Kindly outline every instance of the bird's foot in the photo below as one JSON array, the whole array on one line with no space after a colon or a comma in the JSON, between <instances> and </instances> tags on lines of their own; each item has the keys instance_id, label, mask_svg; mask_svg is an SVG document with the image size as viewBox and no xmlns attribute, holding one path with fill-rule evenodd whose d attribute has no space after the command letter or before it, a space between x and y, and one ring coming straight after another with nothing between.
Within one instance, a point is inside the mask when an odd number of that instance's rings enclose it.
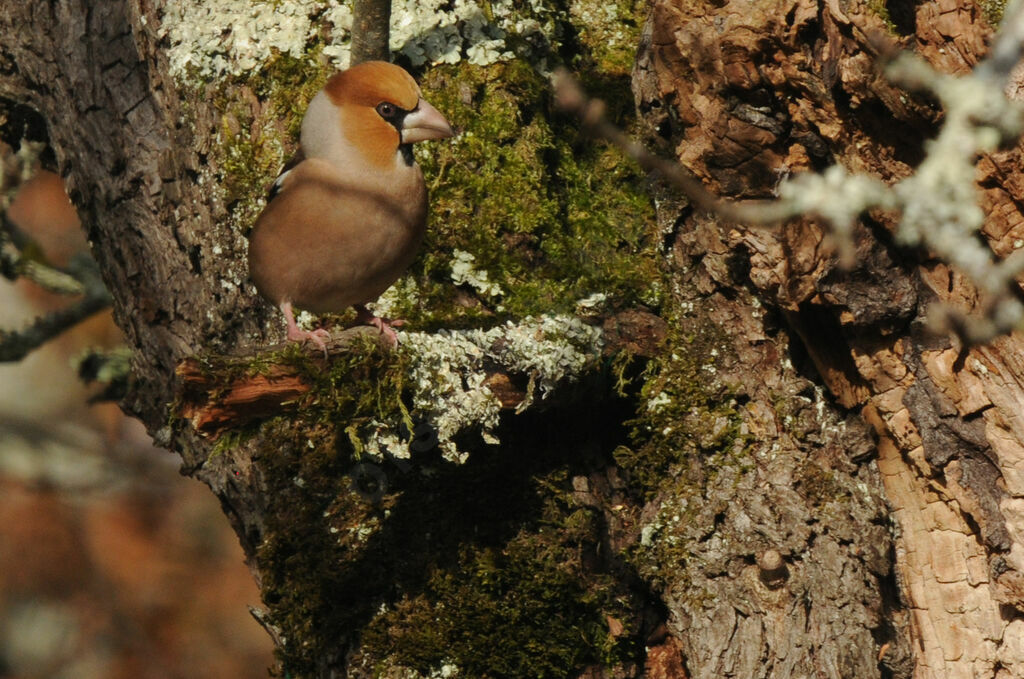
<instances>
[{"instance_id":1,"label":"bird's foot","mask_svg":"<svg viewBox=\"0 0 1024 679\"><path fill-rule=\"evenodd\" d=\"M398 345L398 337L395 329L396 325L392 322L379 317L375 317L370 320L368 324L373 326L378 329L388 345L393 347Z\"/></svg>"},{"instance_id":2,"label":"bird's foot","mask_svg":"<svg viewBox=\"0 0 1024 679\"><path fill-rule=\"evenodd\" d=\"M372 313L364 305L356 305L355 308L357 312L356 324L370 325L378 329L388 345L393 347L398 345L398 336L394 329L404 325L406 321L399 319L388 319L379 317Z\"/></svg>"},{"instance_id":3,"label":"bird's foot","mask_svg":"<svg viewBox=\"0 0 1024 679\"><path fill-rule=\"evenodd\" d=\"M291 341L301 342L310 341L315 345L323 352L325 359L328 358L327 343L331 338L330 332L322 328L318 328L310 331L300 328L295 321L293 310L290 302L281 302L280 308L287 322L287 339Z\"/></svg>"},{"instance_id":4,"label":"bird's foot","mask_svg":"<svg viewBox=\"0 0 1024 679\"><path fill-rule=\"evenodd\" d=\"M290 327L287 334L287 338L292 341L302 342L309 341L318 347L324 354L326 359L328 356L327 343L331 338L331 334L326 330L322 328L318 328L313 330L306 330L296 327Z\"/></svg>"}]
</instances>

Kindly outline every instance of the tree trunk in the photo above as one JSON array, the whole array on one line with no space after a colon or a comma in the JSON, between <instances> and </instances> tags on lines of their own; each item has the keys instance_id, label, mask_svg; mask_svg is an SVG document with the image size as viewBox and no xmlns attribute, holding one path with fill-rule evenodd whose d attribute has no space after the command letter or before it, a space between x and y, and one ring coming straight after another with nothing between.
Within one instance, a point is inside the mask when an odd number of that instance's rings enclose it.
<instances>
[{"instance_id":1,"label":"tree trunk","mask_svg":"<svg viewBox=\"0 0 1024 679\"><path fill-rule=\"evenodd\" d=\"M337 349L329 360L266 348L281 334L274 312L254 295L245 270L245 196L226 202L208 184L227 174L219 140L249 115L243 136L275 135L286 148L289 120L270 122L266 93L241 81L224 90L175 81L160 29L166 6L135 0L46 4L0 1L0 99L38 110L112 296L116 318L133 350L133 378L123 406L217 494L239 537L268 607L255 613L273 635L288 676L419 676L454 664L459 676L718 677L1024 677L1019 477L1024 440L1019 336L968 349L925 331L926 304L941 299L969 311L977 301L969 282L937 260L892 245L892 215L871 213L858 230L857 267L839 270L818 221L800 218L775 231L725 227L656 189L669 284L658 317L638 307L587 320L605 340L589 355L574 389L552 377L550 400L539 398L543 370L495 364L511 341L495 340L477 374L505 408L496 426L459 433L465 464L442 462L433 431L401 412L413 461L359 462L352 408L377 413L412 381L404 363L369 347ZM938 114L877 75L870 35L887 34L946 72L965 74L983 53L990 31L976 6L961 0L890 7L885 21L874 3L797 0L709 3L657 1L633 75L637 103L653 135L718 194L731 197L770 197L781 175L839 164L892 181L913 171ZM990 219L984 235L998 254L1011 252L1022 228L1015 196L1020 162L1015 148L982 157L978 177ZM510 235L494 247L526 248ZM295 76L295 94L311 84Z\"/></svg>"},{"instance_id":2,"label":"tree trunk","mask_svg":"<svg viewBox=\"0 0 1024 679\"><path fill-rule=\"evenodd\" d=\"M925 313L935 300L965 312L978 312L979 298L970 281L928 255L895 247L892 236L897 215L873 211L858 228L855 267L841 270L821 224L805 217L774 232L723 227L707 216L679 213L675 239L676 266L724 299L714 305L739 353L767 351L760 333L778 324L788 329L795 368L828 388L832 398L819 402L818 418L857 418L871 426L878 442L840 443L829 460L827 444L797 455L783 447L771 468L798 472L781 478L798 482L810 468L834 498L810 511L802 536L783 520L793 577L778 600L752 606L746 585L722 586L711 605L673 607L670 628L680 635L693 677L727 673L746 626L755 628L761 648L742 651L756 663L734 676L773 674L798 656L820 676L869 676L875 655L896 676L935 677L1024 676L1020 543L1021 492L1016 471L1022 462L1020 335L1016 334L970 349L927 330ZM886 17L871 3L795 2L711 5L666 0L656 2L635 82L639 105L662 138L671 138L679 160L719 194L732 197L770 197L782 174L818 169L834 163L893 182L911 173L938 121L928 104L896 89L876 70L877 45L891 40L924 56L937 70L963 76L983 57L991 29L971 1L889 5ZM1006 256L1024 227L1014 190L1019 174L1019 147L981 157L977 174L987 218L983 234L995 253ZM752 423L779 401L756 395L789 374L785 363L745 360L743 366L757 365L756 375L729 375L753 400L747 406ZM827 526L833 501L847 494L846 506L862 508L847 537ZM765 502L766 492L738 496L723 525ZM858 488L833 482L874 447L874 464L857 464ZM739 321L752 313L748 295L764 300L773 311L752 326ZM849 596L849 605L829 609L815 621L818 604ZM767 434L777 445L789 437L772 426ZM877 534L891 520L895 541ZM776 512L794 503L775 500ZM810 603L793 605L806 592Z\"/></svg>"}]
</instances>

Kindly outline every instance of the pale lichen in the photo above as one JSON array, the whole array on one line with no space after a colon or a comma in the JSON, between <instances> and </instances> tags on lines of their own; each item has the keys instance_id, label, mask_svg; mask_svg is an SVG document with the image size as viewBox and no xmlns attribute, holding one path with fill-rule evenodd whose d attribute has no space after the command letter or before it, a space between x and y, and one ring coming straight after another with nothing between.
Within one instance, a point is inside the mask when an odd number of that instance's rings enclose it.
<instances>
[{"instance_id":1,"label":"pale lichen","mask_svg":"<svg viewBox=\"0 0 1024 679\"><path fill-rule=\"evenodd\" d=\"M490 329L442 330L435 333L403 332L398 350L409 362L408 384L412 395L412 413L429 423L436 433L443 456L451 462L464 462L468 455L459 449L453 439L467 429L476 429L489 444L499 443L494 432L498 426L502 405L489 387L487 367L529 376L528 404L535 396L543 400L559 385L576 380L600 357L603 343L601 330L571 316L543 316L538 318L529 317L517 323L509 322ZM385 453L398 458L408 458L407 444L401 442L393 428L379 421L374 421L361 430L363 452L376 457Z\"/></svg>"},{"instance_id":2,"label":"pale lichen","mask_svg":"<svg viewBox=\"0 0 1024 679\"><path fill-rule=\"evenodd\" d=\"M321 53L340 69L348 66L352 17L350 4L341 0L184 0L167 4L161 17L159 35L169 41L168 54L171 72L180 79L194 76L207 80L258 72L275 53L300 58L316 40L325 40ZM556 12L537 0L521 7L509 0L480 3L470 0L428 0L424 1L406 0L392 4L390 49L405 56L412 65L456 63L464 59L480 67L515 58L509 37L513 34L527 39L536 34L544 34L543 43L557 31Z\"/></svg>"},{"instance_id":3,"label":"pale lichen","mask_svg":"<svg viewBox=\"0 0 1024 679\"><path fill-rule=\"evenodd\" d=\"M158 34L169 41L168 57L171 74L181 77L191 73L207 79L258 71L274 52L300 57L316 28L311 18L327 9L341 6L334 0L292 0L285 2L238 0L219 0L215 2L191 0L166 4Z\"/></svg>"},{"instance_id":4,"label":"pale lichen","mask_svg":"<svg viewBox=\"0 0 1024 679\"><path fill-rule=\"evenodd\" d=\"M419 293L415 279L411 276L405 275L389 287L375 302L370 303L366 306L374 313L383 318L395 318L398 309L401 304L416 304Z\"/></svg>"},{"instance_id":5,"label":"pale lichen","mask_svg":"<svg viewBox=\"0 0 1024 679\"><path fill-rule=\"evenodd\" d=\"M489 279L488 271L477 269L475 256L463 250L457 249L453 251L451 278L456 285L468 285L485 297L490 298L502 296L502 290L500 286Z\"/></svg>"}]
</instances>

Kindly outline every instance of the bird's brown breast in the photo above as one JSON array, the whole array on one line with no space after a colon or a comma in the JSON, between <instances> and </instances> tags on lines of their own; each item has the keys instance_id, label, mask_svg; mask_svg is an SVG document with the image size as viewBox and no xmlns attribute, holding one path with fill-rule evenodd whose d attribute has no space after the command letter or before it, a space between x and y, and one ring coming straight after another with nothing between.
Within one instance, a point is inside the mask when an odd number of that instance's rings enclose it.
<instances>
[{"instance_id":1,"label":"bird's brown breast","mask_svg":"<svg viewBox=\"0 0 1024 679\"><path fill-rule=\"evenodd\" d=\"M342 310L352 305L372 302L403 273L414 258L424 235L427 208L426 191L419 167L397 167L391 172L347 175L328 163L313 159L303 161L283 180L280 192L269 203L254 226L250 239L249 260L251 275L260 293L272 303L292 302L295 306L317 313Z\"/></svg>"}]
</instances>

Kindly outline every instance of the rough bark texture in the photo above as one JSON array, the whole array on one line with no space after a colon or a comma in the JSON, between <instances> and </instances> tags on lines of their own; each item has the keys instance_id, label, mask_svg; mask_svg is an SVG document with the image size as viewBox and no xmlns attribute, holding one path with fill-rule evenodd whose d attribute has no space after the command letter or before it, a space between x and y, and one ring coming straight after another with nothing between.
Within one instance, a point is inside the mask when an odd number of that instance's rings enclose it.
<instances>
[{"instance_id":1,"label":"rough bark texture","mask_svg":"<svg viewBox=\"0 0 1024 679\"><path fill-rule=\"evenodd\" d=\"M697 266L726 288L744 287L773 306L810 357L835 402L826 409L860 414L877 434L877 476L886 498L896 530L895 552L870 559L867 550L888 544L861 532L844 548L871 573L882 577L892 556L899 598L872 582L863 590L883 595L860 621L849 606L835 609L817 625L840 624L851 642L860 624L882 642L880 661L897 676L936 677L1024 676L1020 544L1021 386L1020 337L1015 334L982 347L964 349L924 330L924 315L930 302L941 301L967 312L979 303L970 282L922 253L904 252L892 245L893 215L872 214L859 229L856 268L842 272L820 225L806 218L772 232L717 227L712 219L683 213L676 241L684 266ZM678 158L720 194L737 197L769 197L781 174L837 163L893 181L910 172L937 120L927 104L898 92L876 72L872 37L896 42L923 55L941 72L964 74L983 56L990 31L974 3L953 1L889 7L894 19L888 27L866 3L802 2L722 3L656 2L649 45L642 52L636 82L639 104L661 135L674 141ZM988 219L983 233L995 252L1008 255L1024 227L1015 194L1020 178L1018 148L981 158L978 175ZM727 646L720 631L753 624L744 611L742 590L733 587L722 615L676 615L672 622L686 645L693 676L713 676L726 668L713 660ZM787 644L750 653L774 664L790 660L789 644L806 649L808 640L793 624L783 624ZM832 558L813 576L823 584L865 581ZM858 669L814 664L820 676L868 676L866 657ZM740 276L722 278L713 263L728 256L741 261ZM758 506L763 499L745 496L739 504ZM736 676L762 676L750 665ZM883 525L879 515L859 528ZM880 628L870 615L888 618Z\"/></svg>"},{"instance_id":2,"label":"rough bark texture","mask_svg":"<svg viewBox=\"0 0 1024 679\"><path fill-rule=\"evenodd\" d=\"M391 0L354 0L353 7L352 47L351 63L355 64L372 60L389 60L390 55L389 42L389 27L391 12Z\"/></svg>"},{"instance_id":3,"label":"rough bark texture","mask_svg":"<svg viewBox=\"0 0 1024 679\"><path fill-rule=\"evenodd\" d=\"M269 342L267 306L247 292L244 238L227 226L226 209L197 181L215 143L220 113L208 98L183 95L172 80L156 34L159 7L147 1L0 3L0 99L29 105L40 113L134 353L134 378L125 406L218 495L241 541L270 611L260 613L292 676L374 676L388 652L397 677L418 653L384 644L408 620L421 626L404 632L428 645L436 627L459 625L478 633L479 620L450 609L441 621L416 596L431 588L473 597L502 577L491 561L546 553L553 566L518 574L535 587L523 624L550 619L552 633L579 636L573 619L599 611L609 648L628 638L637 652L613 662L519 643L520 652L559 667L589 667L579 676L720 677L1024 677L1022 516L1024 432L1019 336L963 351L922 328L927 302L942 299L968 311L977 301L968 281L927 257L891 246L891 215L873 215L860 227L857 269L839 271L821 226L807 218L773 232L725 228L663 196L658 205L670 244L670 331L641 314L606 322L605 335L641 354L665 355L664 388L688 403L650 433L653 443L630 452L627 420L658 405L622 401L600 374L580 406L503 421L497 452L469 440L477 455L457 469L416 462L429 474L395 470L394 488L380 488L379 470L342 465L346 425L326 418L292 423L283 417L217 448L167 405L182 393L174 370L191 356L250 353ZM634 76L638 103L659 140L671 140L681 161L722 196L768 197L782 174L839 163L893 180L910 172L939 116L927 103L899 91L875 73L869 35L894 31L944 72L964 73L983 52L989 30L973 5L953 0L896 8L889 27L863 3L802 0L706 3L657 1ZM1019 153L1013 149L983 158L978 173L991 219L984 233L998 253L1009 252L1023 230L1017 204ZM478 543L505 547L461 565L469 585L429 578L432 569ZM497 652L464 648L464 676L516 676L515 665L487 666ZM564 491L543 503L529 493L558 473ZM566 597L565 570L585 574L586 590ZM384 602L408 617L370 627ZM353 369L362 389L379 374L372 360ZM516 645L517 620L493 635L493 644ZM494 389L519 394L522 380L508 378ZM669 464L644 455L670 451Z\"/></svg>"}]
</instances>

